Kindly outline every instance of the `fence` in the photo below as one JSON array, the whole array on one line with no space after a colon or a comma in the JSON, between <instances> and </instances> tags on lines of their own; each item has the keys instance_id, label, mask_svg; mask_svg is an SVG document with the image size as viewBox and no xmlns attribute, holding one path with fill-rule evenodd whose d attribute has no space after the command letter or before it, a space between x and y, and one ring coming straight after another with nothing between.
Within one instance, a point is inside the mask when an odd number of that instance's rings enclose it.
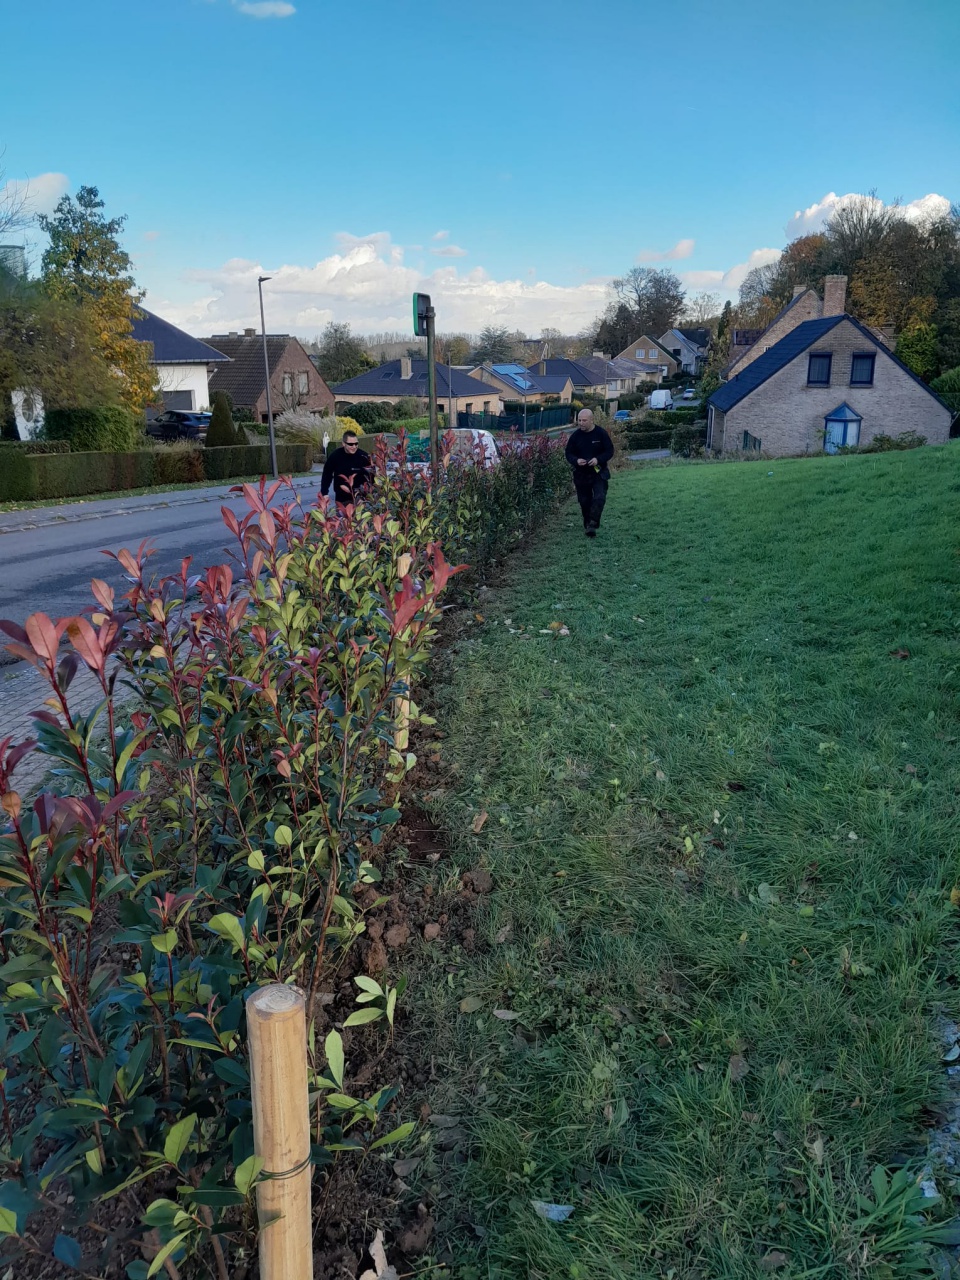
<instances>
[{"instance_id":1,"label":"fence","mask_svg":"<svg viewBox=\"0 0 960 1280\"><path fill-rule=\"evenodd\" d=\"M558 405L545 408L528 407L525 413L522 409L498 414L486 413L477 414L461 412L457 414L457 428L480 429L495 432L516 432L523 434L569 425L573 421L574 411L572 405Z\"/></svg>"}]
</instances>

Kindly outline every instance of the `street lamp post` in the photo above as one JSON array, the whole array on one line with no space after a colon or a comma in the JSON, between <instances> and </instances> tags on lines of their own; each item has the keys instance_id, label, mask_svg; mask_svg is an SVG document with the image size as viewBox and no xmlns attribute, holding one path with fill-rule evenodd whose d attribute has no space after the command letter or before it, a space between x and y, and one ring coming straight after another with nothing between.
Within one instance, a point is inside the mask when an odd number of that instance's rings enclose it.
<instances>
[{"instance_id":1,"label":"street lamp post","mask_svg":"<svg viewBox=\"0 0 960 1280\"><path fill-rule=\"evenodd\" d=\"M262 284L272 278L267 276L259 276L258 281L259 300L260 306L263 355L264 359L268 429L272 474L274 479L278 479L278 469L270 384L270 373L264 312Z\"/></svg>"}]
</instances>

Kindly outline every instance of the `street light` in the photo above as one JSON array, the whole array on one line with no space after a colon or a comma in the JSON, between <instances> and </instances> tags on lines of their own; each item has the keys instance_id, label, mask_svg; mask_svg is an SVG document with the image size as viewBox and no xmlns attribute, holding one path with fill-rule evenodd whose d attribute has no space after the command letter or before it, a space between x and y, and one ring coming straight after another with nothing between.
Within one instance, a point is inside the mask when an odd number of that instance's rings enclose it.
<instances>
[{"instance_id":1,"label":"street light","mask_svg":"<svg viewBox=\"0 0 960 1280\"><path fill-rule=\"evenodd\" d=\"M258 279L258 286L261 317L262 342L264 362L266 387L266 397L271 464L273 478L278 480L278 470L270 385L270 373L265 323L262 284L273 277L261 276Z\"/></svg>"}]
</instances>

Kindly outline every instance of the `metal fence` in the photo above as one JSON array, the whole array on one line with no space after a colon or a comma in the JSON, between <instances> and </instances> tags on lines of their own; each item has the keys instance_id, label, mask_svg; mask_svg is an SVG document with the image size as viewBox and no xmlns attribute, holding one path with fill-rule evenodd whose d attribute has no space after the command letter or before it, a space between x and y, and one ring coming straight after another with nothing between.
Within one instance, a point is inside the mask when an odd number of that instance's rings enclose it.
<instances>
[{"instance_id":1,"label":"metal fence","mask_svg":"<svg viewBox=\"0 0 960 1280\"><path fill-rule=\"evenodd\" d=\"M572 405L558 405L545 408L535 407L497 414L461 412L457 414L457 428L479 429L494 432L514 432L525 434L569 425L573 422L574 411Z\"/></svg>"}]
</instances>

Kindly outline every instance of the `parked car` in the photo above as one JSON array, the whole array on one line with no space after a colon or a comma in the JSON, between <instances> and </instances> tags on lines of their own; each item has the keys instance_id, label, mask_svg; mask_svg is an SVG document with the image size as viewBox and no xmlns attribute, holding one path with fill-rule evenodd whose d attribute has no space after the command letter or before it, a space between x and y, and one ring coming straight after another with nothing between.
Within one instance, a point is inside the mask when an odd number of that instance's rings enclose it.
<instances>
[{"instance_id":1,"label":"parked car","mask_svg":"<svg viewBox=\"0 0 960 1280\"><path fill-rule=\"evenodd\" d=\"M682 394L681 399L685 401L693 400L696 396L696 390L692 387L686 387Z\"/></svg>"},{"instance_id":2,"label":"parked car","mask_svg":"<svg viewBox=\"0 0 960 1280\"><path fill-rule=\"evenodd\" d=\"M621 422L626 422L630 420L632 416L631 410L618 410L614 416L614 421Z\"/></svg>"},{"instance_id":3,"label":"parked car","mask_svg":"<svg viewBox=\"0 0 960 1280\"><path fill-rule=\"evenodd\" d=\"M671 391L659 389L651 393L649 404L651 409L656 410L670 410L673 406L673 401Z\"/></svg>"},{"instance_id":4,"label":"parked car","mask_svg":"<svg viewBox=\"0 0 960 1280\"><path fill-rule=\"evenodd\" d=\"M178 410L167 410L147 424L146 431L150 437L168 442L172 442L181 439L198 441L204 439L212 416L211 412Z\"/></svg>"}]
</instances>

